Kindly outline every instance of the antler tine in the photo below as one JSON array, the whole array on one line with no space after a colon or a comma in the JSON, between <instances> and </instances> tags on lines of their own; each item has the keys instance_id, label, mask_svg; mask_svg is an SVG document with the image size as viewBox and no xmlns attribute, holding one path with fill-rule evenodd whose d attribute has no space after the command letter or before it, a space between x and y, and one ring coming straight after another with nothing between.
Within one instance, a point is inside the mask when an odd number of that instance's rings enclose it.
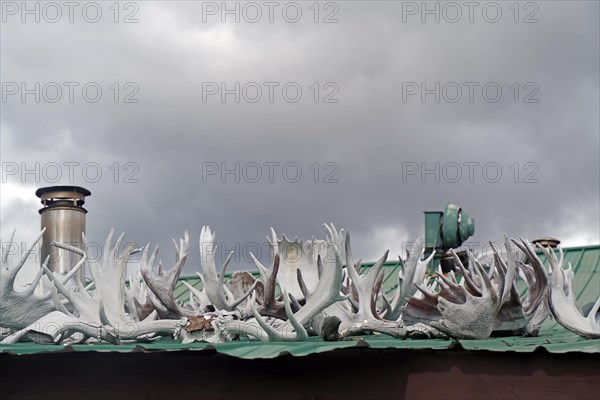
<instances>
[{"instance_id":1,"label":"antler tine","mask_svg":"<svg viewBox=\"0 0 600 400\"><path fill-rule=\"evenodd\" d=\"M321 224L324 226L327 232L326 236L328 240L329 241L333 242L335 239L334 240L334 235L330 226L326 223Z\"/></svg>"},{"instance_id":2,"label":"antler tine","mask_svg":"<svg viewBox=\"0 0 600 400\"><path fill-rule=\"evenodd\" d=\"M351 245L350 240L350 234L348 231L345 238L345 250L346 266L346 270L352 282L355 282L359 280L359 275L357 269L353 268L354 264L353 261Z\"/></svg>"},{"instance_id":3,"label":"antler tine","mask_svg":"<svg viewBox=\"0 0 600 400\"><path fill-rule=\"evenodd\" d=\"M41 239L46 229L45 227L44 227L33 242L26 251L23 255L19 263L16 264L16 266L13 271L12 278L13 279L8 282L14 282L14 278L16 278L16 275L20 270L26 261L33 249Z\"/></svg>"},{"instance_id":4,"label":"antler tine","mask_svg":"<svg viewBox=\"0 0 600 400\"><path fill-rule=\"evenodd\" d=\"M105 259L109 259L110 258L109 256L111 253L112 238L114 234L114 228L111 228L110 232L109 233L105 242L104 248L104 252L103 252ZM83 232L82 235L84 235Z\"/></svg>"},{"instance_id":5,"label":"antler tine","mask_svg":"<svg viewBox=\"0 0 600 400\"><path fill-rule=\"evenodd\" d=\"M224 280L226 272L228 265L229 264L234 253L234 251L231 251L228 255L224 263L223 264L219 277L220 284L223 285L224 285Z\"/></svg>"},{"instance_id":6,"label":"antler tine","mask_svg":"<svg viewBox=\"0 0 600 400\"><path fill-rule=\"evenodd\" d=\"M87 260L87 254L83 250L78 248L74 246L68 245L58 242L53 241L49 245L65 250L72 252L81 256L81 260L67 273L62 282L64 284L73 277Z\"/></svg>"},{"instance_id":7,"label":"antler tine","mask_svg":"<svg viewBox=\"0 0 600 400\"><path fill-rule=\"evenodd\" d=\"M456 290L460 288L461 288L461 286L457 284L454 275L453 270L449 272L450 279L446 277L442 274L439 274L437 277L445 284L450 288Z\"/></svg>"},{"instance_id":8,"label":"antler tine","mask_svg":"<svg viewBox=\"0 0 600 400\"><path fill-rule=\"evenodd\" d=\"M456 264L460 269L468 289L470 289L471 293L477 296L482 296L482 290L473 280L470 273L466 269L462 263L460 259L452 248L450 251ZM475 260L474 266L478 264ZM467 251L468 254L471 251L467 250Z\"/></svg>"},{"instance_id":9,"label":"antler tine","mask_svg":"<svg viewBox=\"0 0 600 400\"><path fill-rule=\"evenodd\" d=\"M590 310L586 318L590 323L592 323L596 322L596 315L598 312L600 308L600 295ZM600 327L600 326L597 322L596 324Z\"/></svg>"},{"instance_id":10,"label":"antler tine","mask_svg":"<svg viewBox=\"0 0 600 400\"><path fill-rule=\"evenodd\" d=\"M373 287L371 302L371 311L374 316L378 318L379 318L379 313L377 312L376 301L377 303L377 298L380 293L383 281L385 277L385 271L381 271Z\"/></svg>"},{"instance_id":11,"label":"antler tine","mask_svg":"<svg viewBox=\"0 0 600 400\"><path fill-rule=\"evenodd\" d=\"M43 263L41 269L40 267L33 281L28 285L30 285L26 290L22 292L24 296L28 297L33 295L37 286L41 279L44 273L44 269L47 265L49 261L50 256L48 255L45 259ZM49 299L50 297L50 292L43 297Z\"/></svg>"},{"instance_id":12,"label":"antler tine","mask_svg":"<svg viewBox=\"0 0 600 400\"><path fill-rule=\"evenodd\" d=\"M296 270L297 274L297 279L302 293L305 299L307 300L309 299L311 295L305 283L302 275L302 271L299 269Z\"/></svg>"},{"instance_id":13,"label":"antler tine","mask_svg":"<svg viewBox=\"0 0 600 400\"><path fill-rule=\"evenodd\" d=\"M189 236L186 229L180 243L179 249L174 239L175 249L175 262L173 267L167 272L163 271L162 262L158 261L158 267L155 263L160 246L156 245L148 261L148 256L149 244L145 247L140 266L140 272L146 284L155 298L150 295L150 299L155 308L162 314L167 314L172 317L185 317L195 315L196 311L182 306L175 300L173 292L175 288L188 256Z\"/></svg>"},{"instance_id":14,"label":"antler tine","mask_svg":"<svg viewBox=\"0 0 600 400\"><path fill-rule=\"evenodd\" d=\"M517 270L516 261L510 245L510 241L506 234L504 235L505 239L505 245L507 253L507 263L502 265L507 265L507 270L503 287L502 291L501 304L505 302L508 298L513 287L516 278Z\"/></svg>"},{"instance_id":15,"label":"antler tine","mask_svg":"<svg viewBox=\"0 0 600 400\"><path fill-rule=\"evenodd\" d=\"M494 267L498 277L499 281L499 290L501 295L500 299L500 303L503 304L508 297L512 284L512 280L507 284L511 277L510 272L510 268L504 261L500 255L498 248L494 244L490 242L493 250L494 256ZM514 274L512 274L512 278L514 279ZM512 263L514 268L514 260ZM510 252L509 248L506 249Z\"/></svg>"},{"instance_id":16,"label":"antler tine","mask_svg":"<svg viewBox=\"0 0 600 400\"><path fill-rule=\"evenodd\" d=\"M263 280L264 281L268 280L268 269L256 258L252 252L249 252L249 253Z\"/></svg>"},{"instance_id":17,"label":"antler tine","mask_svg":"<svg viewBox=\"0 0 600 400\"><path fill-rule=\"evenodd\" d=\"M180 248L174 238L171 238L175 253L176 261L179 260L180 256Z\"/></svg>"},{"instance_id":18,"label":"antler tine","mask_svg":"<svg viewBox=\"0 0 600 400\"><path fill-rule=\"evenodd\" d=\"M4 246L3 245L1 249L2 253L2 263L5 264L7 263L9 253L8 249L7 251L4 250ZM8 243L11 245L14 243L14 237L16 233L16 227L12 232Z\"/></svg>"},{"instance_id":19,"label":"antler tine","mask_svg":"<svg viewBox=\"0 0 600 400\"><path fill-rule=\"evenodd\" d=\"M122 232L117 239L112 249L112 251L114 255L114 259L117 260L121 260L126 258L131 254L129 246L124 250L123 254L119 255L121 244L125 236L125 232ZM115 263L111 265L118 265Z\"/></svg>"},{"instance_id":20,"label":"antler tine","mask_svg":"<svg viewBox=\"0 0 600 400\"><path fill-rule=\"evenodd\" d=\"M256 295L254 292L252 295L250 304L252 313L256 321L266 334L266 339L269 341L275 341L277 336L275 331L272 326L266 323L263 318L260 314L255 305L256 303ZM261 339L261 337L258 338Z\"/></svg>"},{"instance_id":21,"label":"antler tine","mask_svg":"<svg viewBox=\"0 0 600 400\"><path fill-rule=\"evenodd\" d=\"M303 323L297 320L291 308L290 304L290 300L286 289L284 288L283 292L284 306L285 311L287 316L288 316L288 320L295 332L296 336L293 340L305 340L308 338L308 334L306 330L303 325Z\"/></svg>"}]
</instances>

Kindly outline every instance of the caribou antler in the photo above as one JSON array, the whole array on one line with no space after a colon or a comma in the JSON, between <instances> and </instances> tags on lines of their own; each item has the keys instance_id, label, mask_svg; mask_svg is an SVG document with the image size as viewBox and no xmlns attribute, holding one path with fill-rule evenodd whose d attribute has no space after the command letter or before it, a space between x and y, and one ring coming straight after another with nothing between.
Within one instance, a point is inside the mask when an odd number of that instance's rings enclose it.
<instances>
[{"instance_id":1,"label":"caribou antler","mask_svg":"<svg viewBox=\"0 0 600 400\"><path fill-rule=\"evenodd\" d=\"M581 336L588 338L600 338L600 322L597 318L596 314L600 307L600 297L596 301L587 316L583 316L579 310L576 304L572 287L573 272L570 264L566 271L562 266L564 259L563 249L559 247L559 253L560 257L558 258L553 250L541 247L544 254L549 263L551 270L551 281L549 298L550 310L552 314L559 324L571 331Z\"/></svg>"},{"instance_id":2,"label":"caribou antler","mask_svg":"<svg viewBox=\"0 0 600 400\"><path fill-rule=\"evenodd\" d=\"M36 238L20 259L15 260L12 254L9 258L10 248L5 249L2 242L2 252L0 272L0 326L15 330L19 330L29 325L49 313L56 310L55 306L51 302L49 293L41 297L36 296L34 292L43 274L43 270L41 268L27 289L23 291L16 291L14 287L15 278L25 263L33 249L41 239L45 229L45 227ZM14 230L11 236L9 247L13 244L14 236L17 230ZM45 266L48 262L48 258L44 262Z\"/></svg>"}]
</instances>

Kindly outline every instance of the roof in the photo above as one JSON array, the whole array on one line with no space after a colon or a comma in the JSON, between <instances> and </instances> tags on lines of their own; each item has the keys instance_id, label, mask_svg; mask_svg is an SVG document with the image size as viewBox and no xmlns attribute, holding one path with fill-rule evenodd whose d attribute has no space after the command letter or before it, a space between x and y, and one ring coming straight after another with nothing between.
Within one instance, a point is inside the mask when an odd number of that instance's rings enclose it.
<instances>
[{"instance_id":1,"label":"roof","mask_svg":"<svg viewBox=\"0 0 600 400\"><path fill-rule=\"evenodd\" d=\"M533 352L542 349L550 353L600 353L600 339L586 339L578 336L559 325L554 319L548 318L542 327L538 337L522 337L518 336L491 338L485 340L397 339L382 335L373 335L358 337L352 340L333 342L325 342L316 337L304 342L283 342L265 343L257 341L242 340L219 344L198 343L183 344L170 340L161 340L155 343L126 345L98 344L65 346L61 345L39 345L31 343L19 343L11 345L0 345L0 352L19 354L60 351L100 351L121 352L142 351L213 350L219 353L246 359L273 358L286 354L301 356L352 347L383 349L381 348L441 350L461 349L475 351L510 352ZM580 307L597 299L600 294L600 245L564 248L565 264L570 263L575 273L573 288L576 295L577 303ZM389 262L385 264L386 274L383 287L388 294L396 289L399 266L398 262ZM189 297L189 291L182 282L184 281L197 288L201 288L200 277L182 277L175 290L177 300L186 301ZM363 264L363 269L371 268L372 263ZM545 261L543 255L539 253L541 260Z\"/></svg>"}]
</instances>

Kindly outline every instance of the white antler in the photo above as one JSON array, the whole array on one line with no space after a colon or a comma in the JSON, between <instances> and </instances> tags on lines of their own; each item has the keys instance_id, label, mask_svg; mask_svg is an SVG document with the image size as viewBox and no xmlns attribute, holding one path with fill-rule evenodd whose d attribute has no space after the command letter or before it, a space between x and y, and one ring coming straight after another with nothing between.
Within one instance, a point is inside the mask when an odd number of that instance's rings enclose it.
<instances>
[{"instance_id":1,"label":"white antler","mask_svg":"<svg viewBox=\"0 0 600 400\"><path fill-rule=\"evenodd\" d=\"M179 247L174 239L173 242L175 253L175 264L171 270L167 272L163 270L161 262L156 263L159 246L157 245L148 259L149 243L145 248L141 260L140 267L140 271L146 283L155 296L153 303L159 313L162 317L171 318L177 318L188 316L197 315L200 310L190 309L182 306L175 300L173 292L177 284L180 275L188 255L189 245L189 236L186 230L183 236L180 240Z\"/></svg>"},{"instance_id":2,"label":"white antler","mask_svg":"<svg viewBox=\"0 0 600 400\"><path fill-rule=\"evenodd\" d=\"M424 247L422 241L415 240L412 247L413 252L409 252L407 260L402 263L398 276L398 285L396 291L392 300L388 302L384 296L384 301L389 304L389 310L382 315L385 319L392 320L398 320L401 316L401 307L405 306L408 299L416 293L417 289L414 284L421 284L424 280L428 265L435 255L435 250L426 260L420 260L424 253Z\"/></svg>"},{"instance_id":3,"label":"white antler","mask_svg":"<svg viewBox=\"0 0 600 400\"><path fill-rule=\"evenodd\" d=\"M11 253L10 247L14 245L13 241L16 230L11 235L10 242L6 243L2 242L2 252L0 272L0 326L16 330L26 327L40 318L56 309L50 299L50 294L39 297L34 294L36 288L43 274L41 267L38 273L25 291L17 292L14 287L15 278L25 263L33 249L41 239L45 229L45 227L38 235L20 259L16 259ZM45 266L48 262L48 258L44 262ZM4 248L7 243L9 248Z\"/></svg>"},{"instance_id":4,"label":"white antler","mask_svg":"<svg viewBox=\"0 0 600 400\"><path fill-rule=\"evenodd\" d=\"M322 259L320 254L317 258L317 263L322 264L322 274L315 290L302 308L295 313L292 312L289 295L284 288L284 307L289 320L275 328L268 324L259 313L254 304L255 297L253 294L252 309L256 322L231 321L218 321L216 325L220 331L226 332L230 335L241 334L254 337L264 341L296 341L305 339L309 335L304 327L312 319L328 307L337 302L346 298L341 295L342 271L343 267L337 246L329 246L328 254Z\"/></svg>"},{"instance_id":5,"label":"white antler","mask_svg":"<svg viewBox=\"0 0 600 400\"><path fill-rule=\"evenodd\" d=\"M63 294L68 300L77 315L72 315L62 306L62 313L54 313L40 321L47 323L54 321L61 327L49 334L53 341L60 341L64 336L79 332L87 336L95 337L99 340L106 340L117 343L123 340L147 340L147 335L159 333L169 333L173 334L185 324L185 318L179 321L166 319L155 322L156 312L151 313L145 320L138 321L125 313L125 277L127 262L130 255L137 251L129 244L123 253L119 255L120 244L124 238L124 234L120 235L115 244L112 245L113 229L107 238L101 263L97 262L87 253L87 259L94 282L95 289L92 295L84 286L81 281L77 280L75 290L68 287L55 275L44 266L45 271L59 293ZM36 325L31 325L22 331L22 335L39 332ZM61 244L56 244L59 247L79 254L82 250ZM86 249L91 249L84 234L83 239Z\"/></svg>"},{"instance_id":6,"label":"white antler","mask_svg":"<svg viewBox=\"0 0 600 400\"><path fill-rule=\"evenodd\" d=\"M215 234L211 231L209 226L203 226L200 235L200 247L202 270L202 277L204 284L204 290L212 305L218 310L233 311L251 294L256 285L257 280L247 292L238 299L234 299L232 293L224 286L224 280L227 267L231 259L233 252L229 254L222 267L220 275L216 272L215 255L217 247L215 243Z\"/></svg>"},{"instance_id":7,"label":"white antler","mask_svg":"<svg viewBox=\"0 0 600 400\"><path fill-rule=\"evenodd\" d=\"M404 309L404 314L411 320L415 322L423 322L455 338L482 339L489 337L493 329L499 310L509 297L516 273L515 261L509 261L508 265L504 266L497 249L493 246L495 256L495 266L488 276L479 262L471 254L469 260L473 260L472 271L467 271L454 251L450 250L456 264L464 276L464 286L458 284L454 272L450 272L447 279L442 274L438 275L439 293L434 293L420 285L416 286L423 295L423 299L415 297L409 299L408 304ZM492 274L496 279L495 285L490 278Z\"/></svg>"},{"instance_id":8,"label":"white antler","mask_svg":"<svg viewBox=\"0 0 600 400\"><path fill-rule=\"evenodd\" d=\"M570 263L567 270L563 269L562 265L564 260L563 248L559 248L559 259L551 249L541 247L550 265L551 271L550 300L550 309L557 322L569 330L587 338L600 338L600 322L597 318L596 314L600 307L600 296L586 316L582 316L576 304L572 287L573 272Z\"/></svg>"}]
</instances>

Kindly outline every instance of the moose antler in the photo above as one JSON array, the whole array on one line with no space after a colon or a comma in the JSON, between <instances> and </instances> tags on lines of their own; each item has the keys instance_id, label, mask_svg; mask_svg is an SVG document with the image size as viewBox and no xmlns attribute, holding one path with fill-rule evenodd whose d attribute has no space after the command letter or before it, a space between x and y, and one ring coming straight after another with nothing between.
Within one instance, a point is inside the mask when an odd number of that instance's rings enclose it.
<instances>
[{"instance_id":1,"label":"moose antler","mask_svg":"<svg viewBox=\"0 0 600 400\"><path fill-rule=\"evenodd\" d=\"M391 301L388 301L384 295L383 299L385 303L389 304L388 310L381 316L388 320L398 320L401 316L401 307L405 306L408 299L416 293L417 289L415 283L420 284L423 282L428 265L435 255L435 250L426 260L420 260L424 253L424 247L422 242L415 240L412 247L414 251L408 253L408 257L406 261L402 263L398 276L398 283L396 291Z\"/></svg>"},{"instance_id":2,"label":"moose antler","mask_svg":"<svg viewBox=\"0 0 600 400\"><path fill-rule=\"evenodd\" d=\"M277 300L275 296L278 272L280 267L280 256L277 252L274 257L272 269L265 268L255 256L251 252L250 254L256 266L260 273L264 288L263 297L262 295L261 303L257 309L260 315L264 316L268 316L281 319L287 319L284 302ZM253 303L256 299L256 296L252 301Z\"/></svg>"},{"instance_id":3,"label":"moose antler","mask_svg":"<svg viewBox=\"0 0 600 400\"><path fill-rule=\"evenodd\" d=\"M34 294L35 290L44 272L41 268L27 289L23 291L16 291L14 287L15 279L17 275L25 263L33 249L41 239L45 229L45 227L38 235L33 242L20 259L15 259L10 253L10 246L12 246L16 230L13 231L9 243L9 248L5 249L4 242L2 244L2 252L0 272L0 326L15 330L19 330L29 325L49 313L57 309L50 300L50 294L39 297ZM45 266L48 262L48 258L44 262Z\"/></svg>"},{"instance_id":4,"label":"moose antler","mask_svg":"<svg viewBox=\"0 0 600 400\"><path fill-rule=\"evenodd\" d=\"M200 235L200 246L202 270L203 270L202 276L204 284L204 290L212 305L218 310L233 311L250 295L256 286L257 282L256 280L251 288L243 295L237 299L234 298L230 290L226 288L224 281L226 270L232 256L233 252L229 254L222 267L220 275L216 272L215 255L217 247L215 243L215 234L211 231L209 226L203 226Z\"/></svg>"},{"instance_id":5,"label":"moose antler","mask_svg":"<svg viewBox=\"0 0 600 400\"><path fill-rule=\"evenodd\" d=\"M468 255L473 261L472 272L466 270L456 253L451 250L455 263L463 274L465 285L459 285L455 277L454 272L450 272L448 278L438 274L438 281L440 288L439 293L434 293L420 285L416 285L419 291L423 294L423 298L414 297L408 300L408 304L404 309L404 314L410 319L424 322L454 338L479 339L487 338L492 332L499 310L509 297L516 274L516 267L514 261L510 261L506 266L498 254L498 250L492 245L495 256L495 266L488 276L479 262L472 255ZM490 276L495 276L496 284L492 283Z\"/></svg>"},{"instance_id":6,"label":"moose antler","mask_svg":"<svg viewBox=\"0 0 600 400\"><path fill-rule=\"evenodd\" d=\"M322 258L318 254L317 263L321 264L320 269L323 271L316 288L304 305L294 314L291 308L290 297L284 288L284 305L288 320L275 328L267 323L260 314L255 305L255 294L252 299L251 306L255 321L250 322L244 321L214 321L217 329L230 335L244 335L254 337L264 341L296 341L305 339L309 336L304 326L316 316L328 307L337 302L345 299L340 293L342 281L342 271L343 267L337 246L329 246L329 251L335 253Z\"/></svg>"},{"instance_id":7,"label":"moose antler","mask_svg":"<svg viewBox=\"0 0 600 400\"><path fill-rule=\"evenodd\" d=\"M551 269L550 302L550 311L559 324L571 331L581 336L588 338L600 338L600 320L598 320L596 314L600 307L600 297L596 301L589 312L587 316L583 316L580 312L576 304L572 286L573 272L570 264L567 270L562 267L564 259L563 249L559 247L559 253L560 257L558 258L553 250L542 247L542 250L549 263Z\"/></svg>"},{"instance_id":8,"label":"moose antler","mask_svg":"<svg viewBox=\"0 0 600 400\"><path fill-rule=\"evenodd\" d=\"M167 272L163 270L161 261L155 264L159 248L157 244L148 259L149 243L144 249L140 263L140 272L146 283L156 298L153 303L162 318L178 318L186 316L190 316L198 314L199 310L193 310L182 306L175 300L173 292L177 284L180 275L188 255L189 243L189 236L186 230L178 245L173 239L175 254L175 264L171 270Z\"/></svg>"},{"instance_id":9,"label":"moose antler","mask_svg":"<svg viewBox=\"0 0 600 400\"><path fill-rule=\"evenodd\" d=\"M344 230L339 230L332 224L323 224L326 230L327 241L318 240L306 241L302 247L299 241L289 242L285 236L278 240L275 230L271 227L271 238L267 238L273 258L273 266L268 270L251 252L250 254L260 274L264 289L263 297L258 308L259 315L283 319L287 319L284 302L275 298L276 286L280 285L281 291L287 291L292 300L291 307L295 312L299 307L298 300L307 300L314 289L322 273L322 265L317 262L318 257L321 253L325 256L328 246L335 245L339 248L338 244L345 236ZM280 275L282 268L285 271L282 278Z\"/></svg>"},{"instance_id":10,"label":"moose antler","mask_svg":"<svg viewBox=\"0 0 600 400\"><path fill-rule=\"evenodd\" d=\"M150 291L141 274L141 270L137 270L135 279L130 276L128 277L129 286L125 288L126 298L126 303L129 314L137 321L141 321L150 315L156 309L150 297Z\"/></svg>"},{"instance_id":11,"label":"moose antler","mask_svg":"<svg viewBox=\"0 0 600 400\"><path fill-rule=\"evenodd\" d=\"M376 307L376 303L384 275L382 268L388 256L388 251L373 265L365 275L360 275L358 270L361 260L354 264L353 259L349 232L345 237L346 271L350 277L353 289L356 294L357 309L355 312L350 308L338 303L326 310L327 317L337 317L340 321L338 329L341 337L373 331L383 333L395 337L405 337L410 335L412 329L405 326L402 320L396 321L383 320L379 315ZM424 332L425 335L437 335L434 329L430 329L430 332Z\"/></svg>"},{"instance_id":12,"label":"moose antler","mask_svg":"<svg viewBox=\"0 0 600 400\"><path fill-rule=\"evenodd\" d=\"M548 302L548 274L543 264L537 255L533 246L530 242L522 238L518 240L510 239L525 255L529 265L520 260L516 260L512 257L508 256L508 262L516 262L517 266L524 277L527 289L520 298L516 286L516 281L513 285L510 296L499 312L494 330L505 330L506 326L512 327L513 333L519 333L529 336L533 336L537 335L543 322L550 314Z\"/></svg>"},{"instance_id":13,"label":"moose antler","mask_svg":"<svg viewBox=\"0 0 600 400\"><path fill-rule=\"evenodd\" d=\"M86 236L82 235L83 242L85 246L87 259L95 288L93 295L88 292L81 281L77 280L76 285L76 291L69 288L55 275L44 266L46 273L59 293L63 294L69 301L74 310L79 315L72 315L63 307L62 312L65 316L56 314L50 319L46 318L44 322L55 320L62 323L61 327L50 334L53 340L59 340L67 333L79 332L89 336L91 332L96 332L97 339L117 342L124 340L133 340L146 339L146 335L158 333L169 333L173 334L185 323L185 318L179 321L165 319L155 322L156 312L151 313L145 320L138 321L125 313L125 277L127 262L130 255L137 251L129 244L123 253L119 256L119 248L125 233L120 235L115 244L112 245L113 229L106 240L102 262L98 263L86 252L91 248L88 244ZM61 244L57 246L80 254L82 250ZM35 326L26 327L25 332L38 332Z\"/></svg>"}]
</instances>

